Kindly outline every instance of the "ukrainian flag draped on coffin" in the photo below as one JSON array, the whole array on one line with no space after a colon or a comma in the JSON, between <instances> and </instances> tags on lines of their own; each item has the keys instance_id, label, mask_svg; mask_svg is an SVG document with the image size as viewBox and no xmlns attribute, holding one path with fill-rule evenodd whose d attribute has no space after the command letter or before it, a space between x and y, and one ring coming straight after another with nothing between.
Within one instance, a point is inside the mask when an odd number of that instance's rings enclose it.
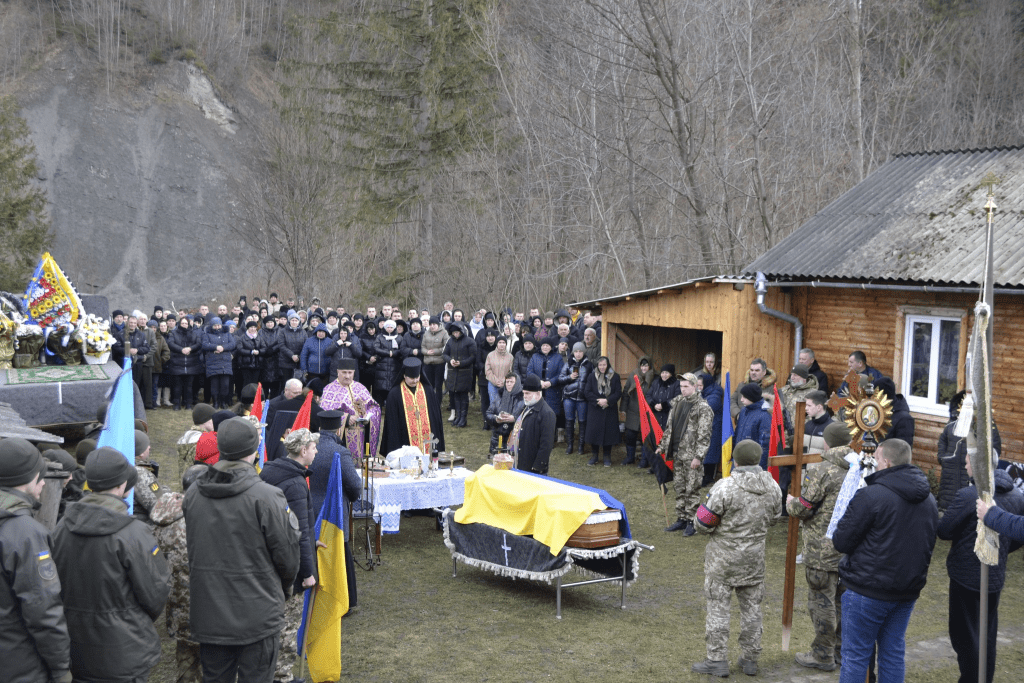
<instances>
[{"instance_id":1,"label":"ukrainian flag draped on coffin","mask_svg":"<svg viewBox=\"0 0 1024 683\"><path fill-rule=\"evenodd\" d=\"M347 613L349 602L345 563L343 498L340 490L342 478L340 460L336 457L333 463L325 501L316 524L316 539L325 544L326 548L317 547L317 561L320 581L315 589L306 590L302 622L298 632L297 650L303 652L303 642L311 680L315 683L338 680L341 675L341 650L342 616Z\"/></svg>"}]
</instances>

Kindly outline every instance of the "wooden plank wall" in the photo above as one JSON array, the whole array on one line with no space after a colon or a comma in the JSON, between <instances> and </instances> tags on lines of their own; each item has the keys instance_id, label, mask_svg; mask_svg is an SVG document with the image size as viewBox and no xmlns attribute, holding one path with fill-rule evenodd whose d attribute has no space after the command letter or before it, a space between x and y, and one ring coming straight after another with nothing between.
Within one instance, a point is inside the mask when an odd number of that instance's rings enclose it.
<instances>
[{"instance_id":1,"label":"wooden plank wall","mask_svg":"<svg viewBox=\"0 0 1024 683\"><path fill-rule=\"evenodd\" d=\"M846 372L848 354L855 349L865 351L869 364L895 379L899 387L902 368L904 309L909 306L963 312L968 335L973 324L973 315L968 315L977 299L975 295L960 295L871 290L799 287L792 292L795 313L804 323L804 345L814 350L819 364L828 375L832 387L837 388ZM995 305L993 367L993 412L1003 443L1002 458L1024 461L1024 404L1019 400L1020 390L1015 371L1024 360L1024 296L997 296ZM947 419L914 412L915 422L914 460L923 468L937 468L937 442Z\"/></svg>"},{"instance_id":2,"label":"wooden plank wall","mask_svg":"<svg viewBox=\"0 0 1024 683\"><path fill-rule=\"evenodd\" d=\"M680 290L666 290L660 294L603 304L602 319L606 332L602 338L603 350L620 374L626 374L635 368L636 356L615 340L614 327L621 324L624 331L639 335L637 327L688 329L689 338L700 348L713 338L695 334L700 331L721 332L721 361L724 371L732 371L734 388L738 377L745 377L750 361L761 356L782 376L787 376L793 362L793 325L761 313L757 306L753 284L746 284L740 292L728 283L702 283ZM765 300L768 307L791 313L792 295L771 287ZM673 354L666 348L663 358L679 358L685 360L689 357L683 350ZM675 362L679 371L689 370L688 363ZM665 361L655 355L657 367ZM699 365L701 359L697 358L693 366ZM670 336L661 339L678 338Z\"/></svg>"}]
</instances>

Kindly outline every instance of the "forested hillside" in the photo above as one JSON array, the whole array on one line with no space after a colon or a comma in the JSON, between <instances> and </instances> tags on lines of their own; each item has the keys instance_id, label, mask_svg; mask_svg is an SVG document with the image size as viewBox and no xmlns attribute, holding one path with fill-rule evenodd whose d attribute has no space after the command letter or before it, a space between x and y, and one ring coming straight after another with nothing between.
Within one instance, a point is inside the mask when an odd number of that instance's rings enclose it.
<instances>
[{"instance_id":1,"label":"forested hillside","mask_svg":"<svg viewBox=\"0 0 1024 683\"><path fill-rule=\"evenodd\" d=\"M435 307L451 296L483 304L561 302L738 270L896 153L1024 144L1024 2L1017 0L95 0L3 0L0 4L0 93L17 95L37 146L46 148L49 127L33 119L65 84L55 68L75 70L77 93L88 83L92 119L157 111L152 126L167 126L162 108L191 107L205 114L160 142L164 154L180 142L209 157L216 189L202 197L202 210L218 216L199 237L226 249L218 258L229 275L237 258L254 258L259 266L209 282L233 296L232 286L265 284L358 305L373 297ZM192 291L166 272L159 279L121 267L88 275L97 291L152 293L153 282L181 297ZM134 248L173 262L186 282L204 275L180 244L151 229ZM61 192L48 188L57 246L74 238L75 201L93 191ZM162 174L160 156L126 150L126 158L158 160L141 174L151 180ZM117 124L85 150L118 146ZM43 170L57 154L39 149ZM209 94L179 98L206 83Z\"/></svg>"}]
</instances>

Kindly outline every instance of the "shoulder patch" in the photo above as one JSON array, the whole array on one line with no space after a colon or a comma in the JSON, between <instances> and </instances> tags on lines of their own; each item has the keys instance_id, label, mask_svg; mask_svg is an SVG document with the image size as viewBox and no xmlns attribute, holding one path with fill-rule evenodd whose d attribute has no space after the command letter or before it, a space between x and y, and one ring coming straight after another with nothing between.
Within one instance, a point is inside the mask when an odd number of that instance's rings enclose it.
<instances>
[{"instance_id":1,"label":"shoulder patch","mask_svg":"<svg viewBox=\"0 0 1024 683\"><path fill-rule=\"evenodd\" d=\"M296 515L289 509L288 510L289 522L292 528L299 531L299 522Z\"/></svg>"},{"instance_id":2,"label":"shoulder patch","mask_svg":"<svg viewBox=\"0 0 1024 683\"><path fill-rule=\"evenodd\" d=\"M57 570L49 552L43 552L38 554L38 572L41 578L45 581L51 581L57 579Z\"/></svg>"},{"instance_id":3,"label":"shoulder patch","mask_svg":"<svg viewBox=\"0 0 1024 683\"><path fill-rule=\"evenodd\" d=\"M150 551L151 555L155 556L159 551L160 550L159 545L155 545Z\"/></svg>"},{"instance_id":4,"label":"shoulder patch","mask_svg":"<svg viewBox=\"0 0 1024 683\"><path fill-rule=\"evenodd\" d=\"M159 484L155 482L154 482L150 484L150 489L155 492L159 490Z\"/></svg>"}]
</instances>

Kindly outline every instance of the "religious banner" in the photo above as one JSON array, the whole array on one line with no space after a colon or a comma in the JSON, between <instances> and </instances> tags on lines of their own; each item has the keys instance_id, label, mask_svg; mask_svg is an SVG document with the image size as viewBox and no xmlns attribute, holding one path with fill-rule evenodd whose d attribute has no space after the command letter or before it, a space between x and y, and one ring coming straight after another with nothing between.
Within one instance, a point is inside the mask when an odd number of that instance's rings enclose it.
<instances>
[{"instance_id":1,"label":"religious banner","mask_svg":"<svg viewBox=\"0 0 1024 683\"><path fill-rule=\"evenodd\" d=\"M77 292L50 254L46 252L42 256L30 280L23 297L26 311L31 322L43 328L76 322L84 309Z\"/></svg>"}]
</instances>

